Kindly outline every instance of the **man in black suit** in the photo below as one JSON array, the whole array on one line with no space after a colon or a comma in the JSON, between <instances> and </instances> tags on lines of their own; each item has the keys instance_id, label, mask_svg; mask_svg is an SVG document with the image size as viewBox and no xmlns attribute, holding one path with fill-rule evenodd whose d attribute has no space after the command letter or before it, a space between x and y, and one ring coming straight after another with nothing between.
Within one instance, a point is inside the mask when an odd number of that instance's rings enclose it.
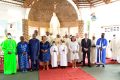
<instances>
[{"instance_id":1,"label":"man in black suit","mask_svg":"<svg viewBox=\"0 0 120 80\"><path fill-rule=\"evenodd\" d=\"M81 43L83 55L83 66L85 66L85 61L86 55L87 53L88 62L88 66L91 67L90 58L90 52L91 44L91 40L89 38L88 40L87 33L85 33L85 37L86 38L82 39Z\"/></svg>"}]
</instances>

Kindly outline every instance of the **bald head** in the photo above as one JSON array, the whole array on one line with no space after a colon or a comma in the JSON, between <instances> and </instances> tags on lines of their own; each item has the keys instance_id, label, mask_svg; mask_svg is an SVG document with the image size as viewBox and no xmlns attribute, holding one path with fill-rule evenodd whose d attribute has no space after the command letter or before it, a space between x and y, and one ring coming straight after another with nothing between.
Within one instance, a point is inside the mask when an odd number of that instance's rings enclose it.
<instances>
[{"instance_id":1,"label":"bald head","mask_svg":"<svg viewBox=\"0 0 120 80\"><path fill-rule=\"evenodd\" d=\"M21 42L24 42L24 36L21 36L20 38Z\"/></svg>"},{"instance_id":2,"label":"bald head","mask_svg":"<svg viewBox=\"0 0 120 80\"><path fill-rule=\"evenodd\" d=\"M38 31L36 30L35 29L34 34L37 36L38 35Z\"/></svg>"},{"instance_id":3,"label":"bald head","mask_svg":"<svg viewBox=\"0 0 120 80\"><path fill-rule=\"evenodd\" d=\"M105 34L106 33L102 33L101 36L101 38L104 38Z\"/></svg>"},{"instance_id":4,"label":"bald head","mask_svg":"<svg viewBox=\"0 0 120 80\"><path fill-rule=\"evenodd\" d=\"M46 35L49 36L51 34L48 32L46 32Z\"/></svg>"}]
</instances>

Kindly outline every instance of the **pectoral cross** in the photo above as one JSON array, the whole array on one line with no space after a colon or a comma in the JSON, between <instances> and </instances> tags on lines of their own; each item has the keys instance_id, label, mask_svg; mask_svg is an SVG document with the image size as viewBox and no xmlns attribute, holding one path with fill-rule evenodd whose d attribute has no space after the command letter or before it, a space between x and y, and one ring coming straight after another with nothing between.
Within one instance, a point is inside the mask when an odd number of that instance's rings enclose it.
<instances>
[{"instance_id":1,"label":"pectoral cross","mask_svg":"<svg viewBox=\"0 0 120 80\"><path fill-rule=\"evenodd\" d=\"M56 52L55 47L53 52Z\"/></svg>"},{"instance_id":2,"label":"pectoral cross","mask_svg":"<svg viewBox=\"0 0 120 80\"><path fill-rule=\"evenodd\" d=\"M65 46L63 50L64 52L65 50Z\"/></svg>"}]
</instances>

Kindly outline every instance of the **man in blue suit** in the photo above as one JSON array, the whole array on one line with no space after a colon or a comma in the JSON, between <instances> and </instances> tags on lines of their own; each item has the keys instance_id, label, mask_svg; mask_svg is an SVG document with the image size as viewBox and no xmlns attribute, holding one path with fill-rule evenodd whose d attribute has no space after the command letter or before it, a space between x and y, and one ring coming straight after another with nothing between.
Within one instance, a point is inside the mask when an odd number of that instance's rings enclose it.
<instances>
[{"instance_id":1,"label":"man in blue suit","mask_svg":"<svg viewBox=\"0 0 120 80\"><path fill-rule=\"evenodd\" d=\"M29 53L31 61L31 65L32 71L34 70L38 70L39 68L39 59L38 58L40 50L40 42L37 38L36 40L36 36L37 35L33 34L33 38L29 40L29 50L30 52Z\"/></svg>"}]
</instances>

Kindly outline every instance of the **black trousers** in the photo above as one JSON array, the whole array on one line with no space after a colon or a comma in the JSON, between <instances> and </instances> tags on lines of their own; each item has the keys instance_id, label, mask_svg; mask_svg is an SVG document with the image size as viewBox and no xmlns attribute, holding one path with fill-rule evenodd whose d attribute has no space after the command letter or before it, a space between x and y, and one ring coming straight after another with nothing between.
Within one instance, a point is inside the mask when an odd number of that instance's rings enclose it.
<instances>
[{"instance_id":1,"label":"black trousers","mask_svg":"<svg viewBox=\"0 0 120 80\"><path fill-rule=\"evenodd\" d=\"M87 54L88 61L88 65L91 65L90 60L90 51L85 52L84 50L83 53L83 65L85 65L85 61L86 55Z\"/></svg>"},{"instance_id":2,"label":"black trousers","mask_svg":"<svg viewBox=\"0 0 120 80\"><path fill-rule=\"evenodd\" d=\"M34 71L35 70L39 69L39 61L37 60L31 60L31 67Z\"/></svg>"}]
</instances>

